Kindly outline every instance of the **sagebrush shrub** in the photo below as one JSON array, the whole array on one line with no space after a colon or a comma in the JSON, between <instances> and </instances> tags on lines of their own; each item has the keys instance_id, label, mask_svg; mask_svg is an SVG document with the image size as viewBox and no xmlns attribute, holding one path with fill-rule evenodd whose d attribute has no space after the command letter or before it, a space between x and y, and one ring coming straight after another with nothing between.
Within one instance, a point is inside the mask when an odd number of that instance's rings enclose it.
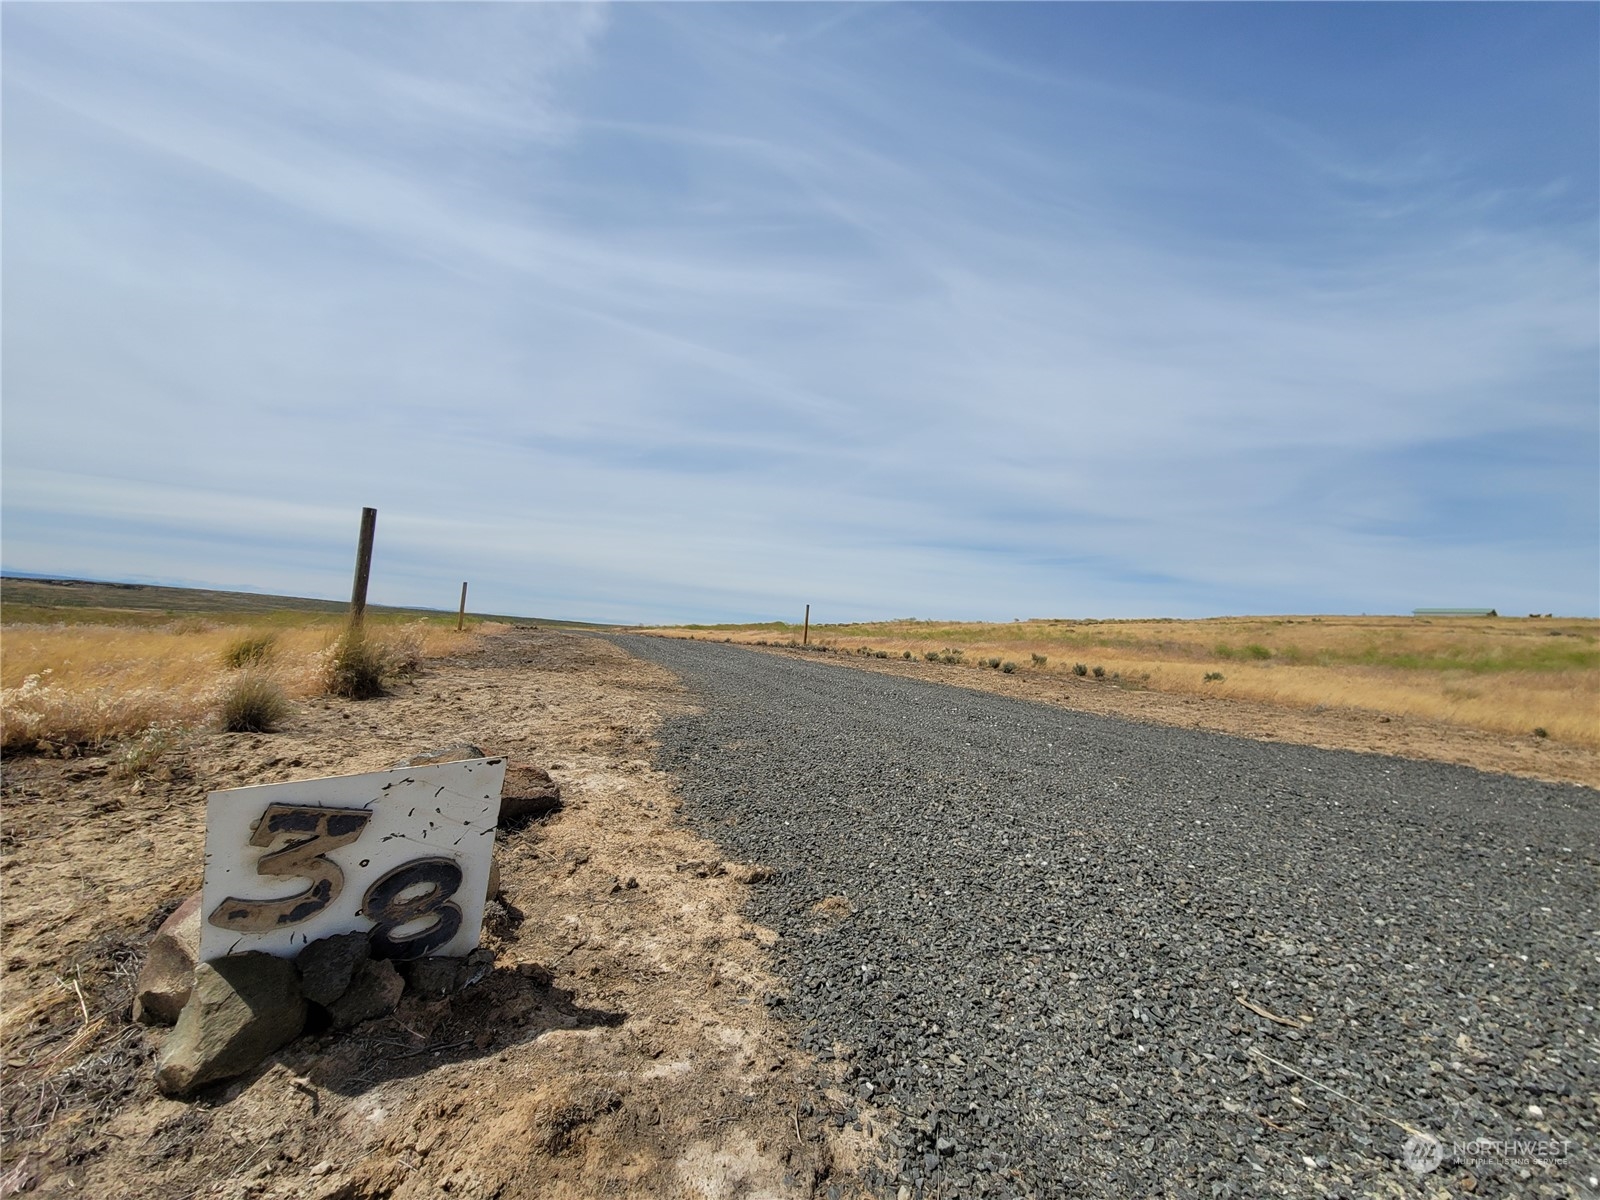
<instances>
[{"instance_id":1,"label":"sagebrush shrub","mask_svg":"<svg viewBox=\"0 0 1600 1200\"><path fill-rule=\"evenodd\" d=\"M1082 663L1075 663L1073 669L1074 675L1081 677L1088 675L1088 669L1086 665Z\"/></svg>"}]
</instances>

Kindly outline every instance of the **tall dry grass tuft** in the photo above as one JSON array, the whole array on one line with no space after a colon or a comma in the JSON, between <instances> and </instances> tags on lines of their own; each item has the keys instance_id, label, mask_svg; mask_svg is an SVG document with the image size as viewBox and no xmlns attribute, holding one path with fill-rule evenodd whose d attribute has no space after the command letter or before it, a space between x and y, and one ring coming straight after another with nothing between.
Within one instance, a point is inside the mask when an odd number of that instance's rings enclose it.
<instances>
[{"instance_id":1,"label":"tall dry grass tuft","mask_svg":"<svg viewBox=\"0 0 1600 1200\"><path fill-rule=\"evenodd\" d=\"M237 673L223 688L218 703L219 724L225 732L244 733L263 733L276 731L291 713L292 707L282 686L264 672L256 670Z\"/></svg>"},{"instance_id":2,"label":"tall dry grass tuft","mask_svg":"<svg viewBox=\"0 0 1600 1200\"><path fill-rule=\"evenodd\" d=\"M324 682L328 694L358 700L370 699L382 694L388 684L416 672L425 658L442 656L470 644L471 634L437 630L422 621L377 632L365 626L347 628L325 651Z\"/></svg>"},{"instance_id":3,"label":"tall dry grass tuft","mask_svg":"<svg viewBox=\"0 0 1600 1200\"><path fill-rule=\"evenodd\" d=\"M269 631L262 633L249 633L234 639L224 649L222 659L224 666L235 670L266 665L272 659L276 641L276 633Z\"/></svg>"},{"instance_id":4,"label":"tall dry grass tuft","mask_svg":"<svg viewBox=\"0 0 1600 1200\"><path fill-rule=\"evenodd\" d=\"M375 698L383 693L388 668L384 647L358 626L347 629L329 648L326 656L325 685L328 694L357 701Z\"/></svg>"}]
</instances>

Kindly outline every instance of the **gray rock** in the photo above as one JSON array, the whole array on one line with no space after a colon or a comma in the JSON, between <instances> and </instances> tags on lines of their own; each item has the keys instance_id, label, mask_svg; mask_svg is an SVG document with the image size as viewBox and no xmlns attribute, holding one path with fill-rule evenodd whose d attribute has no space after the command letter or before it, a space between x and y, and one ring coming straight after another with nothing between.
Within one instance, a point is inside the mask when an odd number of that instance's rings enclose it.
<instances>
[{"instance_id":1,"label":"gray rock","mask_svg":"<svg viewBox=\"0 0 1600 1200\"><path fill-rule=\"evenodd\" d=\"M454 982L454 990L461 991L471 987L478 983L492 971L494 966L494 954L486 948L480 947L470 951L462 962Z\"/></svg>"},{"instance_id":2,"label":"gray rock","mask_svg":"<svg viewBox=\"0 0 1600 1200\"><path fill-rule=\"evenodd\" d=\"M298 973L292 961L252 951L196 965L190 998L162 1049L155 1079L161 1091L170 1095L185 1094L205 1084L241 1075L300 1034L306 1018L306 1004L299 990Z\"/></svg>"},{"instance_id":3,"label":"gray rock","mask_svg":"<svg viewBox=\"0 0 1600 1200\"><path fill-rule=\"evenodd\" d=\"M176 1022L190 995L199 948L201 929L201 894L196 892L185 900L161 925L148 946L146 960L136 981L133 1014L135 1019L145 1024L172 1024Z\"/></svg>"},{"instance_id":4,"label":"gray rock","mask_svg":"<svg viewBox=\"0 0 1600 1200\"><path fill-rule=\"evenodd\" d=\"M470 743L461 742L434 749L428 750L399 761L394 764L395 768L443 764L451 762L463 761L488 757L482 749Z\"/></svg>"},{"instance_id":5,"label":"gray rock","mask_svg":"<svg viewBox=\"0 0 1600 1200\"><path fill-rule=\"evenodd\" d=\"M426 1000L438 1000L456 991L458 977L466 959L450 956L431 956L399 962L398 968L408 990Z\"/></svg>"},{"instance_id":6,"label":"gray rock","mask_svg":"<svg viewBox=\"0 0 1600 1200\"><path fill-rule=\"evenodd\" d=\"M361 1022L386 1015L394 1009L403 994L405 982L391 961L369 959L361 963L349 987L329 1008L334 1026L341 1029L349 1028Z\"/></svg>"},{"instance_id":7,"label":"gray rock","mask_svg":"<svg viewBox=\"0 0 1600 1200\"><path fill-rule=\"evenodd\" d=\"M357 970L370 956L370 938L365 932L352 932L323 938L304 947L295 960L301 976L301 993L307 1000L329 1007L348 989Z\"/></svg>"}]
</instances>

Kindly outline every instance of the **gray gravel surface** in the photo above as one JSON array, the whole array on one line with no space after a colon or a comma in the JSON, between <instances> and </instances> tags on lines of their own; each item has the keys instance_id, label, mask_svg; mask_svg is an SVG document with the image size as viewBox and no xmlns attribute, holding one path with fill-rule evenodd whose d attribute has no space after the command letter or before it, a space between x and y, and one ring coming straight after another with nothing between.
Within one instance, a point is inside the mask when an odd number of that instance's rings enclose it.
<instances>
[{"instance_id":1,"label":"gray gravel surface","mask_svg":"<svg viewBox=\"0 0 1600 1200\"><path fill-rule=\"evenodd\" d=\"M756 889L755 917L781 934L776 959L788 992L773 998L809 1049L842 1061L856 1101L835 1119L889 1121L892 1159L868 1184L886 1196L1253 1195L1593 1195L1600 1168L1600 933L1600 793L1450 767L1143 725L730 645L620 637L628 651L677 671L705 709L664 727L659 761L678 776L688 819L735 857L772 866L776 877ZM1426 1174L1410 1170L1402 1147L1413 1130L1438 1138L1444 1160Z\"/></svg>"}]
</instances>

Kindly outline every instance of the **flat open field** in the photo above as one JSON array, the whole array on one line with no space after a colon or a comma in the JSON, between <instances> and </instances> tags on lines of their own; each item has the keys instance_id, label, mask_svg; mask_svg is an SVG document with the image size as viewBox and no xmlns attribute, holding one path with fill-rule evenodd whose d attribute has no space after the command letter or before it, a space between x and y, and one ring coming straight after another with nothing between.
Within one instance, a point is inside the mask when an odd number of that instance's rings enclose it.
<instances>
[{"instance_id":1,"label":"flat open field","mask_svg":"<svg viewBox=\"0 0 1600 1200\"><path fill-rule=\"evenodd\" d=\"M1193 620L1092 621L1032 620L1000 624L905 620L869 624L811 625L809 644L833 652L829 660L1011 694L1158 724L1179 725L1320 746L1389 753L1555 780L1600 784L1600 620L1576 619L1287 616ZM784 649L801 639L800 625L674 626L645 632Z\"/></svg>"},{"instance_id":2,"label":"flat open field","mask_svg":"<svg viewBox=\"0 0 1600 1200\"><path fill-rule=\"evenodd\" d=\"M309 616L318 616L330 623L342 621L349 607L344 602L269 594L63 579L0 577L0 612L6 625L32 622L160 625L185 616L216 620L245 619L255 622L301 624ZM368 607L369 616L378 621L425 621L454 624L455 613L375 604ZM509 623L534 619L468 612L468 619ZM539 619L535 622L545 627L590 628L586 623Z\"/></svg>"}]
</instances>

